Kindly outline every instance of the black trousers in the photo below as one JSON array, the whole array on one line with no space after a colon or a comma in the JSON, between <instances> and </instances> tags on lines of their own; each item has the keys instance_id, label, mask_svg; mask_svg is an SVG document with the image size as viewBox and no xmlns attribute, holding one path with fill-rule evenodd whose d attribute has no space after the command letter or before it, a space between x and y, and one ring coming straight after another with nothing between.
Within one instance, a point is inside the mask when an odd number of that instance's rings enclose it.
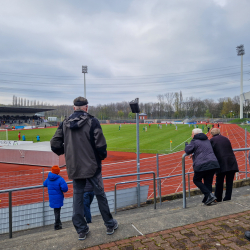
<instances>
[{"instance_id":1,"label":"black trousers","mask_svg":"<svg viewBox=\"0 0 250 250\"><path fill-rule=\"evenodd\" d=\"M73 182L73 187L74 191L73 196L73 212L72 221L75 228L78 234L87 230L88 226L86 221L84 217L84 200L83 202L84 196L84 190L86 183L86 179L74 179ZM103 181L101 173L100 174L94 177L88 178L88 180L92 186L94 190L94 193L97 199L100 212L104 221L104 223L106 227L112 227L115 225L116 221L111 215L109 207L108 202L104 189Z\"/></svg>"},{"instance_id":2,"label":"black trousers","mask_svg":"<svg viewBox=\"0 0 250 250\"><path fill-rule=\"evenodd\" d=\"M216 182L215 195L217 198L217 200L218 202L222 201L223 190L224 182L225 177L226 179L226 191L225 196L223 200L223 201L230 200L231 200L232 190L233 186L233 182L235 174L235 171L228 171L226 172L217 174L216 177Z\"/></svg>"},{"instance_id":3,"label":"black trousers","mask_svg":"<svg viewBox=\"0 0 250 250\"><path fill-rule=\"evenodd\" d=\"M61 224L62 225L60 218L60 214L61 208L54 208L54 212L55 218L54 228L58 228Z\"/></svg>"},{"instance_id":4,"label":"black trousers","mask_svg":"<svg viewBox=\"0 0 250 250\"><path fill-rule=\"evenodd\" d=\"M212 185L214 174L215 174L215 170L213 168L212 170L208 170L200 172L195 172L194 174L193 181L195 185L199 188L204 195L204 197L203 201L204 203L211 192L212 194ZM202 181L203 179L204 183Z\"/></svg>"}]
</instances>

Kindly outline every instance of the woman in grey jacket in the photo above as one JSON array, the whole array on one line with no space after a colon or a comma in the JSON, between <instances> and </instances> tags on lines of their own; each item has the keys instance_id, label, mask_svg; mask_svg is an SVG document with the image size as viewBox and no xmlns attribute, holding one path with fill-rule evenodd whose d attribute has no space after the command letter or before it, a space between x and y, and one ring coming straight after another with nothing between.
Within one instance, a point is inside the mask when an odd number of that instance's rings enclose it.
<instances>
[{"instance_id":1,"label":"woman in grey jacket","mask_svg":"<svg viewBox=\"0 0 250 250\"><path fill-rule=\"evenodd\" d=\"M203 132L202 134L202 129L197 128L192 130L192 139L190 143L186 145L185 150L186 154L188 155L192 154L194 174L193 181L195 185L199 188L204 195L204 198L202 202L206 205L210 205L216 198L212 192L212 184L214 175L216 169L220 168L219 164L214 154L213 149L210 142L207 137Z\"/></svg>"}]
</instances>

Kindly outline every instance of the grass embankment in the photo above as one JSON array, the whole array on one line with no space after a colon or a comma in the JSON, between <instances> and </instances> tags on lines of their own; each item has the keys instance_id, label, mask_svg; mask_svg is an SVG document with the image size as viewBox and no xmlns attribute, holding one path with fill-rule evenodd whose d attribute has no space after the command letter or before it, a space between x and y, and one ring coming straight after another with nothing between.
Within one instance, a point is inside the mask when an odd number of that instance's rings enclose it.
<instances>
[{"instance_id":1,"label":"grass embankment","mask_svg":"<svg viewBox=\"0 0 250 250\"><path fill-rule=\"evenodd\" d=\"M178 129L179 130L175 130L175 125L170 126L168 123L168 126L162 123L162 129L158 129L158 127L156 124L152 124L150 128L147 124L147 133L143 129L146 125L142 124L140 126L140 152L145 153L169 153L184 150L184 143L191 140L191 132L194 127L187 125L177 125ZM103 131L106 138L109 151L136 152L136 124L122 124L119 131L119 124L113 124L111 125L102 125ZM39 135L41 141L49 141L55 133L56 128L48 128L44 129L18 130L8 132L9 140L18 140L18 132L21 131L21 137L24 133L27 141L31 141L36 142L36 136ZM171 148L171 152L170 149L170 140L172 141ZM199 125L199 128L202 128L202 125ZM206 133L206 127L205 130Z\"/></svg>"},{"instance_id":2,"label":"grass embankment","mask_svg":"<svg viewBox=\"0 0 250 250\"><path fill-rule=\"evenodd\" d=\"M240 124L245 123L245 122L250 120L249 118L244 118L242 119L239 118L232 120L227 123L236 124Z\"/></svg>"}]
</instances>

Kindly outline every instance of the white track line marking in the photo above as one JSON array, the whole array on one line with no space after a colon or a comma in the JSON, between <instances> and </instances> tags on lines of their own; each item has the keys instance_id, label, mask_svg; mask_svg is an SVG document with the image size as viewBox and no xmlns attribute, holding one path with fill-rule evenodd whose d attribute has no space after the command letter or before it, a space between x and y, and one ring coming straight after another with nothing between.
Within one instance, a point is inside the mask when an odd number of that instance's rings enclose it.
<instances>
[{"instance_id":1,"label":"white track line marking","mask_svg":"<svg viewBox=\"0 0 250 250\"><path fill-rule=\"evenodd\" d=\"M143 236L143 235L131 222L132 227Z\"/></svg>"}]
</instances>

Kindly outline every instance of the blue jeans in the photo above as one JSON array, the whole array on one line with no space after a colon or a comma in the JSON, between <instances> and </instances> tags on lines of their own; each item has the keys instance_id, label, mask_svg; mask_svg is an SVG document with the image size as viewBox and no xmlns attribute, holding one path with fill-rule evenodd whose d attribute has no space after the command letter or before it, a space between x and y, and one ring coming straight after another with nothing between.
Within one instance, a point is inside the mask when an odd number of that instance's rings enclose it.
<instances>
[{"instance_id":1,"label":"blue jeans","mask_svg":"<svg viewBox=\"0 0 250 250\"><path fill-rule=\"evenodd\" d=\"M84 207L84 216L86 219L87 223L91 223L91 215L90 206L94 198L94 193L93 191L91 192L85 192L83 196L84 196L84 201L83 199Z\"/></svg>"}]
</instances>

